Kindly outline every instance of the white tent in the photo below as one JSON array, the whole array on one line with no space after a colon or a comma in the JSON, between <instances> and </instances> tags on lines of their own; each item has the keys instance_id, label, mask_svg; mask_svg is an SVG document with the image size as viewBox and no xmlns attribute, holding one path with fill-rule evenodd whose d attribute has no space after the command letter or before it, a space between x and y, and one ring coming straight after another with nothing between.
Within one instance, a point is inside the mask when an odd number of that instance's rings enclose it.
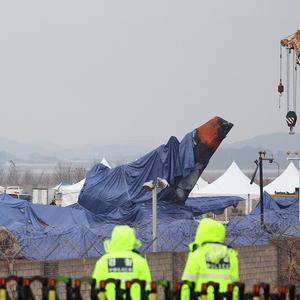
<instances>
[{"instance_id":1,"label":"white tent","mask_svg":"<svg viewBox=\"0 0 300 300\"><path fill-rule=\"evenodd\" d=\"M245 199L249 198L249 195L252 199L254 198L258 198L260 193L260 189L258 185L254 183L251 186L250 181L251 181L240 169L234 161L229 168L225 171L226 172L213 182L205 187L201 189L197 192L197 197L208 196L239 196Z\"/></svg>"},{"instance_id":2,"label":"white tent","mask_svg":"<svg viewBox=\"0 0 300 300\"><path fill-rule=\"evenodd\" d=\"M198 193L200 189L204 188L206 186L210 184L201 178L203 177L199 177L199 178L195 186L194 187L191 191L189 195L189 197L196 197L198 196L193 196Z\"/></svg>"},{"instance_id":3,"label":"white tent","mask_svg":"<svg viewBox=\"0 0 300 300\"><path fill-rule=\"evenodd\" d=\"M296 187L299 187L299 172L292 161L283 173L269 184L264 187L264 190L270 194L275 194L275 192L281 192L286 193L286 192L290 193L294 193Z\"/></svg>"},{"instance_id":4,"label":"white tent","mask_svg":"<svg viewBox=\"0 0 300 300\"><path fill-rule=\"evenodd\" d=\"M70 185L70 184L65 182L61 182L61 183L54 187L52 189L60 192L62 188L62 187Z\"/></svg>"},{"instance_id":5,"label":"white tent","mask_svg":"<svg viewBox=\"0 0 300 300\"><path fill-rule=\"evenodd\" d=\"M259 198L260 192L260 188L256 183L250 184L251 180L242 172L235 162L233 162L223 175L210 184L201 189L196 193L194 193L193 197L216 196L238 196L244 198L246 201L245 213L247 214L250 213L252 206L252 199L256 199Z\"/></svg>"},{"instance_id":6,"label":"white tent","mask_svg":"<svg viewBox=\"0 0 300 300\"><path fill-rule=\"evenodd\" d=\"M77 202L78 202L78 198L80 191L82 188L84 184L86 179L84 179L73 185L64 186L61 188L62 192L62 197L61 206L64 207L68 206Z\"/></svg>"}]
</instances>

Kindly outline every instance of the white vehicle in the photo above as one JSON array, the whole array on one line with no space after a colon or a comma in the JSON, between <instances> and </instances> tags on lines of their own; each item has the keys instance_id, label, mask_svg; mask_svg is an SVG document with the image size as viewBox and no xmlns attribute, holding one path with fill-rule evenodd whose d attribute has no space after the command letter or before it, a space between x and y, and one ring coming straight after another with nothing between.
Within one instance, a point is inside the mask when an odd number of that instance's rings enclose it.
<instances>
[{"instance_id":1,"label":"white vehicle","mask_svg":"<svg viewBox=\"0 0 300 300\"><path fill-rule=\"evenodd\" d=\"M22 187L14 186L10 186L5 188L5 192L12 197L18 199L27 200L29 202L31 201L31 197L28 193L24 192L23 188Z\"/></svg>"},{"instance_id":2,"label":"white vehicle","mask_svg":"<svg viewBox=\"0 0 300 300\"><path fill-rule=\"evenodd\" d=\"M7 186L9 187L5 187L5 192L8 194L23 194L24 192L23 188L22 187L14 186Z\"/></svg>"}]
</instances>

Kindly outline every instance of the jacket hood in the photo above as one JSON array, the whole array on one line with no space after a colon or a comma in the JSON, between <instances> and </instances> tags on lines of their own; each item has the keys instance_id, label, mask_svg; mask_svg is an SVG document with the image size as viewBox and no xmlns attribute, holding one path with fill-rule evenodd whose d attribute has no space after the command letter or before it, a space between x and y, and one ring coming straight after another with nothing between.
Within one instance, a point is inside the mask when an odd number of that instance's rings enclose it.
<instances>
[{"instance_id":1,"label":"jacket hood","mask_svg":"<svg viewBox=\"0 0 300 300\"><path fill-rule=\"evenodd\" d=\"M106 252L107 253L111 252L115 252L125 250L131 250L135 248L140 248L141 246L141 242L137 239L135 238L135 234L134 229L133 229L126 225L122 226L116 226L113 230L110 240L105 240L104 243L104 248Z\"/></svg>"},{"instance_id":2,"label":"jacket hood","mask_svg":"<svg viewBox=\"0 0 300 300\"><path fill-rule=\"evenodd\" d=\"M207 218L203 218L198 227L194 241L189 246L189 247L192 252L194 244L195 245L200 246L204 243L207 242L212 242L223 243L225 238L226 232L224 225L212 219Z\"/></svg>"}]
</instances>

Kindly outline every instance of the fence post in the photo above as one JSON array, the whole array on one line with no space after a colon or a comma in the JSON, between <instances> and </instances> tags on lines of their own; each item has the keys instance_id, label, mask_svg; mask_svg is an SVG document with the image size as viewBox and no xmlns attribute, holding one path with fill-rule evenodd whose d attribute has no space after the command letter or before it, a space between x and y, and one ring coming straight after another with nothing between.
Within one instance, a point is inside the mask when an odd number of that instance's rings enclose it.
<instances>
[{"instance_id":1,"label":"fence post","mask_svg":"<svg viewBox=\"0 0 300 300\"><path fill-rule=\"evenodd\" d=\"M207 287L208 287L206 283L204 285L204 282L201 286L201 290L200 294L201 296L201 300L207 300Z\"/></svg>"},{"instance_id":2,"label":"fence post","mask_svg":"<svg viewBox=\"0 0 300 300\"><path fill-rule=\"evenodd\" d=\"M32 297L32 292L30 288L30 280L28 278L24 278L23 281L23 286L24 298L25 300L34 299L34 297Z\"/></svg>"},{"instance_id":3,"label":"fence post","mask_svg":"<svg viewBox=\"0 0 300 300\"><path fill-rule=\"evenodd\" d=\"M260 286L258 285L253 285L253 300L260 300L260 295L259 290L260 292Z\"/></svg>"},{"instance_id":4,"label":"fence post","mask_svg":"<svg viewBox=\"0 0 300 300\"><path fill-rule=\"evenodd\" d=\"M281 300L285 300L286 298L286 286L280 286L279 289L279 299Z\"/></svg>"},{"instance_id":5,"label":"fence post","mask_svg":"<svg viewBox=\"0 0 300 300\"><path fill-rule=\"evenodd\" d=\"M48 290L48 300L56 300L56 296L55 281L54 279L49 279L48 282L49 289Z\"/></svg>"},{"instance_id":6,"label":"fence post","mask_svg":"<svg viewBox=\"0 0 300 300\"><path fill-rule=\"evenodd\" d=\"M0 300L6 300L7 298L6 283L6 279L4 278L0 278Z\"/></svg>"},{"instance_id":7,"label":"fence post","mask_svg":"<svg viewBox=\"0 0 300 300\"><path fill-rule=\"evenodd\" d=\"M228 284L227 286L227 290L225 294L224 292L224 297L228 300L232 300L233 298L233 286L232 284Z\"/></svg>"},{"instance_id":8,"label":"fence post","mask_svg":"<svg viewBox=\"0 0 300 300\"><path fill-rule=\"evenodd\" d=\"M74 300L82 300L81 294L80 291L80 284L81 286L80 280L76 279L75 281L74 279L74 291L75 295Z\"/></svg>"},{"instance_id":9,"label":"fence post","mask_svg":"<svg viewBox=\"0 0 300 300\"><path fill-rule=\"evenodd\" d=\"M177 300L181 300L181 283L175 283L175 299Z\"/></svg>"},{"instance_id":10,"label":"fence post","mask_svg":"<svg viewBox=\"0 0 300 300\"><path fill-rule=\"evenodd\" d=\"M151 287L150 296L150 300L157 300L157 289L156 282L151 282Z\"/></svg>"},{"instance_id":11,"label":"fence post","mask_svg":"<svg viewBox=\"0 0 300 300\"><path fill-rule=\"evenodd\" d=\"M132 300L131 297L130 293L131 283L130 281L126 281L125 284L125 299L128 300Z\"/></svg>"},{"instance_id":12,"label":"fence post","mask_svg":"<svg viewBox=\"0 0 300 300\"><path fill-rule=\"evenodd\" d=\"M106 300L105 289L106 282L103 280L101 282L100 280L99 287L100 285L99 294L99 300Z\"/></svg>"}]
</instances>

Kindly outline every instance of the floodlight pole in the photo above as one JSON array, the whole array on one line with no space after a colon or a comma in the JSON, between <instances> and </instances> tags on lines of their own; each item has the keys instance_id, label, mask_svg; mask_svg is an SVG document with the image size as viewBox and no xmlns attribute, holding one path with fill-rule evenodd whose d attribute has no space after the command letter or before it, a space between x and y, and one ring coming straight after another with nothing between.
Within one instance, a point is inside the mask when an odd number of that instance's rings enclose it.
<instances>
[{"instance_id":1,"label":"floodlight pole","mask_svg":"<svg viewBox=\"0 0 300 300\"><path fill-rule=\"evenodd\" d=\"M299 207L299 224L300 222L300 157L296 156L298 155L298 151L296 151L294 152L296 157L293 158L289 157L290 153L291 152L287 151L287 160L298 160L299 162L299 184L298 191Z\"/></svg>"},{"instance_id":2,"label":"floodlight pole","mask_svg":"<svg viewBox=\"0 0 300 300\"><path fill-rule=\"evenodd\" d=\"M163 189L167 187L169 185L167 181L158 177L157 176L155 185L153 184L153 180L144 183L143 186L146 191L152 191L152 219L153 237L153 252L157 252L157 189Z\"/></svg>"},{"instance_id":3,"label":"floodlight pole","mask_svg":"<svg viewBox=\"0 0 300 300\"><path fill-rule=\"evenodd\" d=\"M271 158L265 158L266 152L267 151L260 151L259 154L259 160L255 160L255 162L257 165L257 166L252 177L250 184L254 183L253 182L258 169L259 167L260 175L260 196L261 220L261 226L265 225L264 224L264 208L263 189L263 176L262 161L265 160L269 160L270 164L271 163L274 161L273 157ZM265 156L263 157L262 158L262 153Z\"/></svg>"}]
</instances>

